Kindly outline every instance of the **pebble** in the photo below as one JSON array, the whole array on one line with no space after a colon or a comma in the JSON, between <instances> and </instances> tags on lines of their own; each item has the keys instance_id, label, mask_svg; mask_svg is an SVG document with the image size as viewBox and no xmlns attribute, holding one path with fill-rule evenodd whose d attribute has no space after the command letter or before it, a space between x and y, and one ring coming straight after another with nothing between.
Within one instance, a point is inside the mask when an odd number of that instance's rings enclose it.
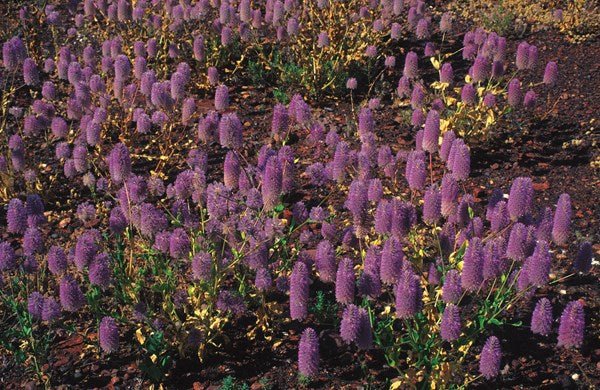
<instances>
[{"instance_id":1,"label":"pebble","mask_svg":"<svg viewBox=\"0 0 600 390\"><path fill-rule=\"evenodd\" d=\"M570 377L575 381L579 380L579 374L575 373Z\"/></svg>"}]
</instances>

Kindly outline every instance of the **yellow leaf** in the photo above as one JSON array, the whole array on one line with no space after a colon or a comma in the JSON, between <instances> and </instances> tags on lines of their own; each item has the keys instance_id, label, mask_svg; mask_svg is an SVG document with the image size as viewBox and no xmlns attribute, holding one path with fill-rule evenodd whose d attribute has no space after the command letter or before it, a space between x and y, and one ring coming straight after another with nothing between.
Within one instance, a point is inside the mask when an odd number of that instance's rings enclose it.
<instances>
[{"instance_id":1,"label":"yellow leaf","mask_svg":"<svg viewBox=\"0 0 600 390\"><path fill-rule=\"evenodd\" d=\"M142 345L145 343L145 337L142 332L141 328L138 328L135 333L136 333L136 337L139 343Z\"/></svg>"},{"instance_id":2,"label":"yellow leaf","mask_svg":"<svg viewBox=\"0 0 600 390\"><path fill-rule=\"evenodd\" d=\"M440 128L442 133L446 131L448 129L450 122L449 120L444 119L440 119Z\"/></svg>"},{"instance_id":3,"label":"yellow leaf","mask_svg":"<svg viewBox=\"0 0 600 390\"><path fill-rule=\"evenodd\" d=\"M434 57L430 57L430 60L433 66L436 70L439 70L440 68L440 62Z\"/></svg>"}]
</instances>

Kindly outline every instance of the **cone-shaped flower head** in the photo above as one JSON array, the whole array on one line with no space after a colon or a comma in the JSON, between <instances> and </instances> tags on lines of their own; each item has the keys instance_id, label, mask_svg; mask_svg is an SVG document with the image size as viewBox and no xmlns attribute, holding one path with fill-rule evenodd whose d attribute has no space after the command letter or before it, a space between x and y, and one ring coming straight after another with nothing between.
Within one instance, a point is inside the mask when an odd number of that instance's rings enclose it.
<instances>
[{"instance_id":1,"label":"cone-shaped flower head","mask_svg":"<svg viewBox=\"0 0 600 390\"><path fill-rule=\"evenodd\" d=\"M290 280L290 314L292 319L302 320L307 317L308 312L309 290L310 279L309 274L309 270L305 263L298 260L294 265Z\"/></svg>"},{"instance_id":2,"label":"cone-shaped flower head","mask_svg":"<svg viewBox=\"0 0 600 390\"><path fill-rule=\"evenodd\" d=\"M583 305L578 301L570 301L567 305L562 314L560 319L560 323L558 333L558 345L567 348L575 348L579 347L583 344L585 323L585 317Z\"/></svg>"},{"instance_id":3,"label":"cone-shaped flower head","mask_svg":"<svg viewBox=\"0 0 600 390\"><path fill-rule=\"evenodd\" d=\"M98 337L100 346L105 353L111 353L117 351L119 346L119 332L118 327L115 320L112 317L106 316L102 318L99 326Z\"/></svg>"},{"instance_id":4,"label":"cone-shaped flower head","mask_svg":"<svg viewBox=\"0 0 600 390\"><path fill-rule=\"evenodd\" d=\"M319 370L319 343L318 336L314 329L310 328L306 328L302 334L300 340L298 352L298 369L300 374L306 377L317 377Z\"/></svg>"},{"instance_id":5,"label":"cone-shaped flower head","mask_svg":"<svg viewBox=\"0 0 600 390\"><path fill-rule=\"evenodd\" d=\"M543 79L543 83L549 86L549 87L553 87L556 85L558 78L558 70L557 63L552 61L551 61L547 63L544 74Z\"/></svg>"},{"instance_id":6,"label":"cone-shaped flower head","mask_svg":"<svg viewBox=\"0 0 600 390\"><path fill-rule=\"evenodd\" d=\"M109 167L109 171L112 179L116 184L120 184L127 180L127 179L131 173L131 160L128 148L122 143L117 143L113 148L108 156L107 161Z\"/></svg>"},{"instance_id":7,"label":"cone-shaped flower head","mask_svg":"<svg viewBox=\"0 0 600 390\"><path fill-rule=\"evenodd\" d=\"M355 278L352 259L348 258L344 258L339 263L336 276L335 287L335 291L336 301L343 304L349 304L354 300L355 288Z\"/></svg>"},{"instance_id":8,"label":"cone-shaped flower head","mask_svg":"<svg viewBox=\"0 0 600 390\"><path fill-rule=\"evenodd\" d=\"M324 282L333 282L335 279L336 273L335 250L333 246L330 242L326 240L322 240L317 246L315 256L315 262L316 268L319 273L319 278Z\"/></svg>"},{"instance_id":9,"label":"cone-shaped flower head","mask_svg":"<svg viewBox=\"0 0 600 390\"><path fill-rule=\"evenodd\" d=\"M499 374L502 355L500 344L499 340L494 336L490 336L487 340L483 348L480 356L479 369L480 373L487 379L491 379L495 377Z\"/></svg>"},{"instance_id":10,"label":"cone-shaped flower head","mask_svg":"<svg viewBox=\"0 0 600 390\"><path fill-rule=\"evenodd\" d=\"M529 213L532 204L534 192L531 178L525 177L518 177L513 182L510 191L507 206L511 219L515 220Z\"/></svg>"},{"instance_id":11,"label":"cone-shaped flower head","mask_svg":"<svg viewBox=\"0 0 600 390\"><path fill-rule=\"evenodd\" d=\"M401 274L404 256L401 243L397 238L392 236L386 240L381 253L380 278L383 283L392 284L396 283Z\"/></svg>"},{"instance_id":12,"label":"cone-shaped flower head","mask_svg":"<svg viewBox=\"0 0 600 390\"><path fill-rule=\"evenodd\" d=\"M229 106L229 95L227 86L226 86L222 84L218 86L217 87L215 93L214 103L216 110L221 111L227 110Z\"/></svg>"},{"instance_id":13,"label":"cone-shaped flower head","mask_svg":"<svg viewBox=\"0 0 600 390\"><path fill-rule=\"evenodd\" d=\"M77 282L69 276L64 276L60 282L59 291L60 301L63 308L68 311L74 312L80 309L85 303L85 298Z\"/></svg>"},{"instance_id":14,"label":"cone-shaped flower head","mask_svg":"<svg viewBox=\"0 0 600 390\"><path fill-rule=\"evenodd\" d=\"M401 275L395 290L395 296L396 316L401 319L413 317L420 309L422 304L422 292L419 281L419 277L409 268L406 268Z\"/></svg>"},{"instance_id":15,"label":"cone-shaped flower head","mask_svg":"<svg viewBox=\"0 0 600 390\"><path fill-rule=\"evenodd\" d=\"M446 274L443 285L442 290L442 297L444 302L449 303L458 303L461 297L463 292L461 284L461 277L460 273L456 270L449 270Z\"/></svg>"},{"instance_id":16,"label":"cone-shaped flower head","mask_svg":"<svg viewBox=\"0 0 600 390\"><path fill-rule=\"evenodd\" d=\"M564 193L559 196L554 217L552 232L552 240L558 245L562 245L566 244L570 233L571 217L572 212L570 196Z\"/></svg>"},{"instance_id":17,"label":"cone-shaped flower head","mask_svg":"<svg viewBox=\"0 0 600 390\"><path fill-rule=\"evenodd\" d=\"M547 298L541 298L537 303L531 317L531 331L536 334L547 336L552 330L553 317L552 314L552 306L550 302Z\"/></svg>"},{"instance_id":18,"label":"cone-shaped flower head","mask_svg":"<svg viewBox=\"0 0 600 390\"><path fill-rule=\"evenodd\" d=\"M440 326L440 333L443 340L448 341L454 341L460 336L461 330L460 308L454 304L450 304L445 307L442 318Z\"/></svg>"},{"instance_id":19,"label":"cone-shaped flower head","mask_svg":"<svg viewBox=\"0 0 600 390\"><path fill-rule=\"evenodd\" d=\"M471 239L464 255L463 262L463 266L461 278L461 284L462 288L468 291L474 291L478 289L483 281L483 264L484 259L483 246L481 240L476 237Z\"/></svg>"},{"instance_id":20,"label":"cone-shaped flower head","mask_svg":"<svg viewBox=\"0 0 600 390\"><path fill-rule=\"evenodd\" d=\"M418 57L415 52L409 51L406 56L403 73L404 76L410 79L414 79L418 77Z\"/></svg>"},{"instance_id":21,"label":"cone-shaped flower head","mask_svg":"<svg viewBox=\"0 0 600 390\"><path fill-rule=\"evenodd\" d=\"M218 125L219 139L221 146L233 149L241 149L243 141L242 132L242 124L241 122L235 113L228 113L223 115Z\"/></svg>"},{"instance_id":22,"label":"cone-shaped flower head","mask_svg":"<svg viewBox=\"0 0 600 390\"><path fill-rule=\"evenodd\" d=\"M441 195L436 185L433 185L426 191L424 196L423 213L423 219L426 223L431 225L436 223L441 217Z\"/></svg>"},{"instance_id":23,"label":"cone-shaped flower head","mask_svg":"<svg viewBox=\"0 0 600 390\"><path fill-rule=\"evenodd\" d=\"M264 206L267 210L273 209L279 202L279 198L282 192L282 169L280 161L277 156L272 156L267 160L263 174L263 179L261 188L262 198Z\"/></svg>"},{"instance_id":24,"label":"cone-shaped flower head","mask_svg":"<svg viewBox=\"0 0 600 390\"><path fill-rule=\"evenodd\" d=\"M433 153L438 150L438 144L440 132L440 120L439 113L435 110L430 110L428 114L425 122L423 138L422 145L423 150Z\"/></svg>"}]
</instances>

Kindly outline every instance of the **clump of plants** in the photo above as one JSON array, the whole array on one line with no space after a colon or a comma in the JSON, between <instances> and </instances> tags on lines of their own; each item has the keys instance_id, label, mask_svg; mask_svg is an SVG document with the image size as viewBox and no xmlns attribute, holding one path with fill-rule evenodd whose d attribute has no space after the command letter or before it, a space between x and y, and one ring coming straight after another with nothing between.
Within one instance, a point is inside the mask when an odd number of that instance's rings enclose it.
<instances>
[{"instance_id":1,"label":"clump of plants","mask_svg":"<svg viewBox=\"0 0 600 390\"><path fill-rule=\"evenodd\" d=\"M598 36L600 9L597 3L586 0L564 1L551 0L537 1L502 0L498 2L486 1L471 2L457 1L450 5L453 10L464 17L474 20L489 30L502 34L520 36L529 31L542 31L549 28L556 28L566 36L571 42L580 42L593 39Z\"/></svg>"}]
</instances>

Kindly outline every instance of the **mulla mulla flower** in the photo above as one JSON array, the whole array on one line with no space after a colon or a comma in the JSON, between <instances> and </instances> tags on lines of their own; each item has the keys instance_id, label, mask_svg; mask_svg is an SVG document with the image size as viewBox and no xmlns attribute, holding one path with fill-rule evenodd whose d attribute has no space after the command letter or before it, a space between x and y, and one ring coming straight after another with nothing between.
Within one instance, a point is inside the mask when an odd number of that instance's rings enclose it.
<instances>
[{"instance_id":1,"label":"mulla mulla flower","mask_svg":"<svg viewBox=\"0 0 600 390\"><path fill-rule=\"evenodd\" d=\"M554 87L556 85L558 78L558 67L556 62L551 61L546 64L546 65L543 78L543 83L550 87Z\"/></svg>"},{"instance_id":2,"label":"mulla mulla flower","mask_svg":"<svg viewBox=\"0 0 600 390\"><path fill-rule=\"evenodd\" d=\"M552 306L550 302L547 298L542 298L537 302L532 314L531 321L531 331L536 334L538 334L546 336L551 333L552 329L553 318L552 311Z\"/></svg>"},{"instance_id":3,"label":"mulla mulla flower","mask_svg":"<svg viewBox=\"0 0 600 390\"><path fill-rule=\"evenodd\" d=\"M482 243L479 238L476 237L471 239L464 255L463 262L463 267L461 277L461 284L462 288L468 291L476 291L480 286L483 281L483 261L484 259Z\"/></svg>"},{"instance_id":4,"label":"mulla mulla flower","mask_svg":"<svg viewBox=\"0 0 600 390\"><path fill-rule=\"evenodd\" d=\"M502 355L500 344L498 338L494 336L490 336L487 340L482 350L480 355L479 366L479 370L482 375L487 379L491 379L495 377L499 374Z\"/></svg>"},{"instance_id":5,"label":"mulla mulla flower","mask_svg":"<svg viewBox=\"0 0 600 390\"><path fill-rule=\"evenodd\" d=\"M315 256L315 264L321 280L325 282L331 282L335 281L336 271L335 250L332 244L326 240L322 240L317 246Z\"/></svg>"},{"instance_id":6,"label":"mulla mulla flower","mask_svg":"<svg viewBox=\"0 0 600 390\"><path fill-rule=\"evenodd\" d=\"M335 291L336 301L343 304L348 304L354 301L355 287L355 278L353 264L352 260L349 258L344 258L339 263L336 275L335 286Z\"/></svg>"},{"instance_id":7,"label":"mulla mulla flower","mask_svg":"<svg viewBox=\"0 0 600 390\"><path fill-rule=\"evenodd\" d=\"M131 173L131 160L128 148L122 143L117 143L113 148L109 154L107 158L107 162L109 167L110 174L113 181L117 184L123 183L127 179Z\"/></svg>"},{"instance_id":8,"label":"mulla mulla flower","mask_svg":"<svg viewBox=\"0 0 600 390\"><path fill-rule=\"evenodd\" d=\"M380 276L382 282L392 285L396 283L402 272L402 268L404 257L400 240L393 236L388 238L384 244L381 253Z\"/></svg>"},{"instance_id":9,"label":"mulla mulla flower","mask_svg":"<svg viewBox=\"0 0 600 390\"><path fill-rule=\"evenodd\" d=\"M57 246L52 246L48 251L46 259L47 261L48 268L52 274L57 276L62 274L66 271L67 267L67 257L64 251L61 247Z\"/></svg>"},{"instance_id":10,"label":"mulla mulla flower","mask_svg":"<svg viewBox=\"0 0 600 390\"><path fill-rule=\"evenodd\" d=\"M556 206L556 210L554 216L552 231L552 240L558 245L564 245L567 241L570 233L571 217L572 212L570 195L562 193L559 198Z\"/></svg>"},{"instance_id":11,"label":"mulla mulla flower","mask_svg":"<svg viewBox=\"0 0 600 390\"><path fill-rule=\"evenodd\" d=\"M507 204L507 209L512 220L516 220L521 217L529 213L533 199L534 193L532 179L525 177L518 177L513 182L511 187Z\"/></svg>"},{"instance_id":12,"label":"mulla mulla flower","mask_svg":"<svg viewBox=\"0 0 600 390\"><path fill-rule=\"evenodd\" d=\"M319 371L319 341L318 336L314 329L308 328L302 332L298 349L298 370L301 375L311 378L316 377Z\"/></svg>"},{"instance_id":13,"label":"mulla mulla flower","mask_svg":"<svg viewBox=\"0 0 600 390\"><path fill-rule=\"evenodd\" d=\"M425 123L424 130L422 145L423 150L433 153L437 151L438 147L439 138L440 132L440 120L439 113L435 110L430 110L427 115Z\"/></svg>"},{"instance_id":14,"label":"mulla mulla flower","mask_svg":"<svg viewBox=\"0 0 600 390\"><path fill-rule=\"evenodd\" d=\"M304 262L297 261L294 265L290 280L290 314L292 319L302 320L307 316L308 312L309 288L310 281L309 270Z\"/></svg>"},{"instance_id":15,"label":"mulla mulla flower","mask_svg":"<svg viewBox=\"0 0 600 390\"><path fill-rule=\"evenodd\" d=\"M419 278L410 268L406 268L401 275L395 289L395 298L396 316L399 318L404 319L413 317L421 308L422 304L422 292Z\"/></svg>"},{"instance_id":16,"label":"mulla mulla flower","mask_svg":"<svg viewBox=\"0 0 600 390\"><path fill-rule=\"evenodd\" d=\"M242 136L242 124L238 117L235 113L228 113L223 115L218 125L219 143L220 141L221 146L226 147L232 149L241 149L243 141Z\"/></svg>"},{"instance_id":17,"label":"mulla mulla flower","mask_svg":"<svg viewBox=\"0 0 600 390\"><path fill-rule=\"evenodd\" d=\"M418 55L414 52L411 51L406 54L405 61L403 72L403 75L409 79L416 79L418 76Z\"/></svg>"},{"instance_id":18,"label":"mulla mulla flower","mask_svg":"<svg viewBox=\"0 0 600 390\"><path fill-rule=\"evenodd\" d=\"M62 278L59 287L60 302L64 310L74 312L79 310L85 303L85 297L82 292L78 284L71 276L67 275Z\"/></svg>"},{"instance_id":19,"label":"mulla mulla flower","mask_svg":"<svg viewBox=\"0 0 600 390\"><path fill-rule=\"evenodd\" d=\"M461 327L460 308L453 304L448 304L445 308L443 313L441 322L440 327L440 334L443 340L448 341L453 341L459 338L461 331Z\"/></svg>"},{"instance_id":20,"label":"mulla mulla flower","mask_svg":"<svg viewBox=\"0 0 600 390\"><path fill-rule=\"evenodd\" d=\"M103 351L107 353L112 353L117 351L119 347L119 330L116 321L111 317L106 316L101 319L99 326L98 335L99 344Z\"/></svg>"},{"instance_id":21,"label":"mulla mulla flower","mask_svg":"<svg viewBox=\"0 0 600 390\"><path fill-rule=\"evenodd\" d=\"M560 322L558 332L558 346L568 348L578 348L584 343L585 315L583 305L578 301L571 301L566 306L560 318Z\"/></svg>"}]
</instances>

